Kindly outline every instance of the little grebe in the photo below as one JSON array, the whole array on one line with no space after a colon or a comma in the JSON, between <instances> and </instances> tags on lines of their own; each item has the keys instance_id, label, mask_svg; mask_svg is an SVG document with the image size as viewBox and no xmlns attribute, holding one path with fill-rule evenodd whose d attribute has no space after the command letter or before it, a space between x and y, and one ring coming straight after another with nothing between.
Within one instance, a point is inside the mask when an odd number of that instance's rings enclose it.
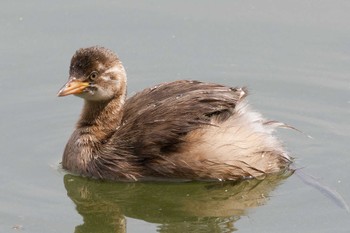
<instances>
[{"instance_id":1,"label":"little grebe","mask_svg":"<svg viewBox=\"0 0 350 233\"><path fill-rule=\"evenodd\" d=\"M104 179L123 180L138 180L148 178L170 178L200 180L204 179L234 180L251 177L259 177L265 174L278 172L288 168L292 160L287 154L280 143L272 134L275 128L282 125L275 121L266 121L260 114L249 109L246 100L247 92L246 88L234 88L211 83L184 80L161 84L144 90L126 100L126 74L123 66L114 52L102 47L91 47L77 50L71 60L69 80L59 92L57 96L75 95L83 98L85 103L78 123L64 150L62 165L64 169L86 176Z\"/></svg>"}]
</instances>

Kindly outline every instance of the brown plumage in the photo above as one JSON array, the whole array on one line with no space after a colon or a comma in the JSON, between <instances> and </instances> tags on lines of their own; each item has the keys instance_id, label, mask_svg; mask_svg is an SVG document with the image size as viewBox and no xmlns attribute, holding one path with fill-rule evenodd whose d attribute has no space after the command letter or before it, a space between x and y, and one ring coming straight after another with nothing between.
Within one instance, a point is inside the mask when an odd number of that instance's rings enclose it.
<instances>
[{"instance_id":1,"label":"brown plumage","mask_svg":"<svg viewBox=\"0 0 350 233\"><path fill-rule=\"evenodd\" d=\"M265 174L278 172L287 168L292 161L279 142L272 134L275 127L282 125L274 121L265 121L260 114L249 109L245 99L248 91L244 88L233 88L211 83L184 80L161 84L152 88L148 88L126 100L126 73L121 63L113 52L102 47L91 47L78 50L72 58L69 79L58 95L63 96L71 94L84 98L84 107L76 128L66 146L63 157L62 166L69 171L83 175L104 179L123 180L134 180L158 178L234 180L251 177L260 177Z\"/></svg>"}]
</instances>

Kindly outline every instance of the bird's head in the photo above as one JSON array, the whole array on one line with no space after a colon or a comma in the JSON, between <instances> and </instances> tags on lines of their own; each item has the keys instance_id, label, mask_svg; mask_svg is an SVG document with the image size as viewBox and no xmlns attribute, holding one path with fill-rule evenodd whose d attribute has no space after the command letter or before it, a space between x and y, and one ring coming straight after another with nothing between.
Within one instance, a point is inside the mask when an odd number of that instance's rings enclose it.
<instances>
[{"instance_id":1,"label":"bird's head","mask_svg":"<svg viewBox=\"0 0 350 233\"><path fill-rule=\"evenodd\" d=\"M77 50L71 60L68 82L62 87L58 93L58 96L64 96L72 94L83 98L88 101L107 101L121 95L125 95L126 89L126 76L125 69L115 53L103 47L93 46L95 47L84 48Z\"/></svg>"}]
</instances>

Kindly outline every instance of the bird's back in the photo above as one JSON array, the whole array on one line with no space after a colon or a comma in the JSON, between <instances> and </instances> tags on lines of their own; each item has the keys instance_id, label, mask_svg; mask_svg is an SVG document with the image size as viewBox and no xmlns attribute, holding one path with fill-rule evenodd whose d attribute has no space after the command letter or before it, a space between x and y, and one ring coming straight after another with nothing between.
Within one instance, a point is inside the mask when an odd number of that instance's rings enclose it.
<instances>
[{"instance_id":1,"label":"bird's back","mask_svg":"<svg viewBox=\"0 0 350 233\"><path fill-rule=\"evenodd\" d=\"M216 84L193 81L177 81L170 83L165 83L145 90L129 98L124 105L122 122L112 139L118 148L123 144L144 169L145 176L173 177L180 178L192 177L196 179L234 179L251 176L257 177L266 173L278 171L282 168L287 166L290 160L277 140L271 133L272 129L268 125L264 125L264 119L257 113L249 110L244 99L248 92L243 88L232 88Z\"/></svg>"}]
</instances>

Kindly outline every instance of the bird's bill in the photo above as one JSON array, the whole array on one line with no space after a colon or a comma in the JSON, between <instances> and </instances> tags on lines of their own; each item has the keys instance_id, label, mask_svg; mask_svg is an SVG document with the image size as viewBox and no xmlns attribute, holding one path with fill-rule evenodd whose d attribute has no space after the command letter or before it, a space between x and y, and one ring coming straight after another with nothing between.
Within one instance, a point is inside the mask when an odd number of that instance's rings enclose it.
<instances>
[{"instance_id":1,"label":"bird's bill","mask_svg":"<svg viewBox=\"0 0 350 233\"><path fill-rule=\"evenodd\" d=\"M84 82L76 79L71 79L59 90L58 95L59 97L66 96L72 94L79 94L83 92L85 88L89 86L89 84L88 82Z\"/></svg>"}]
</instances>

